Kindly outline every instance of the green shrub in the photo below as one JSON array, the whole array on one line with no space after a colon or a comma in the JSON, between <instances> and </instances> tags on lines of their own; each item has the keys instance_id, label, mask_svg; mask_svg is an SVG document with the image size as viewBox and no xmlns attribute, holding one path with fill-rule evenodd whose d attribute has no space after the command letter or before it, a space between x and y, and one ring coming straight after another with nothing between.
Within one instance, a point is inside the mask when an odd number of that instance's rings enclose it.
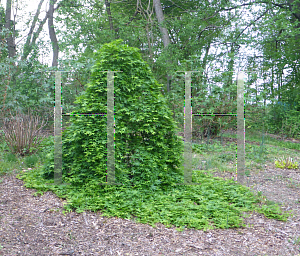
<instances>
[{"instance_id":1,"label":"green shrub","mask_svg":"<svg viewBox=\"0 0 300 256\"><path fill-rule=\"evenodd\" d=\"M31 168L34 167L39 160L39 157L36 155L31 155L29 156L28 156L24 158L24 162L26 166L27 167Z\"/></svg>"},{"instance_id":2,"label":"green shrub","mask_svg":"<svg viewBox=\"0 0 300 256\"><path fill-rule=\"evenodd\" d=\"M16 155L12 153L7 153L4 158L6 160L4 161L11 162L17 162L18 160Z\"/></svg>"},{"instance_id":3,"label":"green shrub","mask_svg":"<svg viewBox=\"0 0 300 256\"><path fill-rule=\"evenodd\" d=\"M161 93L161 86L154 78L149 67L141 57L138 49L122 44L122 40L117 40L102 47L96 54L97 61L92 70L91 81L87 86L85 93L77 98L76 102L80 107L76 109L74 113L107 113L107 73L102 70L123 71L114 74L115 112L115 172L116 182L137 188L150 188L154 190L179 183L183 181L183 171L180 167L183 160L183 143L175 134L176 126L166 102ZM85 184L96 180L100 183L106 183L107 155L107 144L106 116L81 116L70 117L70 125L63 133L63 176L66 182L74 184ZM53 178L54 172L53 153L49 153L48 161L44 168L44 177Z\"/></svg>"},{"instance_id":4,"label":"green shrub","mask_svg":"<svg viewBox=\"0 0 300 256\"><path fill-rule=\"evenodd\" d=\"M295 108L290 107L287 103L286 106L282 104L275 104L271 106L270 105L270 110L268 114L267 120L267 124L269 128L269 131L275 133L281 133L286 135L290 137L296 137L294 138L300 137L300 112Z\"/></svg>"}]
</instances>

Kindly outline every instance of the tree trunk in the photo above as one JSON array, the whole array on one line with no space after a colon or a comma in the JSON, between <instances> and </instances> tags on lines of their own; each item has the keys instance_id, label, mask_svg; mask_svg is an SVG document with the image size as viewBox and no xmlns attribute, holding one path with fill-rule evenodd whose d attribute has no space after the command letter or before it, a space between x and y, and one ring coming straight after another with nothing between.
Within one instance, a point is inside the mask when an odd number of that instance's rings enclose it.
<instances>
[{"instance_id":1,"label":"tree trunk","mask_svg":"<svg viewBox=\"0 0 300 256\"><path fill-rule=\"evenodd\" d=\"M271 96L272 94L271 100L272 104L273 104L275 100L273 99L275 99L274 90L274 66L272 66L272 76L271 80L272 78L271 82L270 87L271 85Z\"/></svg>"},{"instance_id":2,"label":"tree trunk","mask_svg":"<svg viewBox=\"0 0 300 256\"><path fill-rule=\"evenodd\" d=\"M149 53L149 57L152 63L153 61L153 55L152 46L150 38L150 34L152 34L152 30L151 33L149 29L149 25L147 22L146 28L146 32L148 44Z\"/></svg>"},{"instance_id":3,"label":"tree trunk","mask_svg":"<svg viewBox=\"0 0 300 256\"><path fill-rule=\"evenodd\" d=\"M119 38L118 33L119 29L118 27L114 29L112 15L110 6L110 2L107 1L109 0L105 0L106 11L107 11L109 21L110 29L110 30L115 32L115 39L118 39Z\"/></svg>"},{"instance_id":4,"label":"tree trunk","mask_svg":"<svg viewBox=\"0 0 300 256\"><path fill-rule=\"evenodd\" d=\"M35 41L32 40L32 43L31 41L34 29L36 25L37 20L40 13L41 7L44 1L45 0L41 0L39 4L35 15L32 22L29 33L27 37L26 44L25 42L23 53L22 60L26 59L27 57L30 53L32 49L35 44Z\"/></svg>"},{"instance_id":5,"label":"tree trunk","mask_svg":"<svg viewBox=\"0 0 300 256\"><path fill-rule=\"evenodd\" d=\"M4 12L0 12L0 23L1 21L0 28L0 34L2 32L3 26L2 21L4 17L4 21L5 19L5 13ZM1 0L0 0L0 4L1 4ZM1 35L0 38L1 39L2 39Z\"/></svg>"},{"instance_id":6,"label":"tree trunk","mask_svg":"<svg viewBox=\"0 0 300 256\"><path fill-rule=\"evenodd\" d=\"M7 37L6 42L7 40L8 53L10 58L14 57L16 54L16 50L15 39L13 33L11 17L11 8L12 0L7 0L6 5L5 22L5 28L9 30L12 33Z\"/></svg>"},{"instance_id":7,"label":"tree trunk","mask_svg":"<svg viewBox=\"0 0 300 256\"><path fill-rule=\"evenodd\" d=\"M170 43L171 43L168 32L167 28L165 27L163 23L164 21L164 17L162 8L160 0L153 0L153 3L160 30L162 35L163 45L164 43L164 48L167 48ZM170 91L171 76L167 74L167 92L171 92ZM170 63L170 61L167 62Z\"/></svg>"},{"instance_id":8,"label":"tree trunk","mask_svg":"<svg viewBox=\"0 0 300 256\"><path fill-rule=\"evenodd\" d=\"M48 19L48 26L50 39L52 44L53 52L53 56L52 67L57 66L58 64L58 60L59 48L55 30L54 27L53 21L54 5L57 0L50 0L49 4Z\"/></svg>"},{"instance_id":9,"label":"tree trunk","mask_svg":"<svg viewBox=\"0 0 300 256\"><path fill-rule=\"evenodd\" d=\"M110 2L109 4L108 0L105 0L106 11L107 11L108 16L109 20L110 30L113 31L113 25L111 12L110 7Z\"/></svg>"},{"instance_id":10,"label":"tree trunk","mask_svg":"<svg viewBox=\"0 0 300 256\"><path fill-rule=\"evenodd\" d=\"M170 43L170 39L169 36L168 31L164 25L163 27L164 18L163 11L162 9L160 0L153 0L153 2L157 19L159 24L159 28L161 32L162 36L162 38L164 45L165 49Z\"/></svg>"},{"instance_id":11,"label":"tree trunk","mask_svg":"<svg viewBox=\"0 0 300 256\"><path fill-rule=\"evenodd\" d=\"M277 91L278 95L278 101L281 101L281 92L282 78L281 74L277 73L277 79L278 87Z\"/></svg>"},{"instance_id":12,"label":"tree trunk","mask_svg":"<svg viewBox=\"0 0 300 256\"><path fill-rule=\"evenodd\" d=\"M238 51L233 44L231 45L230 54L233 56L230 56L230 61L229 61L227 70L229 71L233 71L234 65L234 57L235 55ZM229 72L227 83L225 86L226 88L230 88L230 87L233 83L233 78L232 80L233 74L232 72ZM229 91L229 97L228 99L232 101L236 99L236 91Z\"/></svg>"},{"instance_id":13,"label":"tree trunk","mask_svg":"<svg viewBox=\"0 0 300 256\"><path fill-rule=\"evenodd\" d=\"M203 59L202 65L201 65L203 70L202 77L200 79L200 88L198 88L196 96L197 97L201 94L203 94L203 89L205 88L206 90L207 78L205 76L205 71L207 63L207 61L211 44L211 40L209 40L205 49L205 55Z\"/></svg>"}]
</instances>

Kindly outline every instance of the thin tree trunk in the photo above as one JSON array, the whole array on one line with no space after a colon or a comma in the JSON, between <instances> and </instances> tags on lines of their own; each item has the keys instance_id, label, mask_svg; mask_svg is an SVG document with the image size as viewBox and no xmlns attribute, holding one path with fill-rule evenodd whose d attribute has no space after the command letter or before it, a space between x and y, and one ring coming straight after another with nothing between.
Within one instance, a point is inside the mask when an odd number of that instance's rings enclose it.
<instances>
[{"instance_id":1,"label":"thin tree trunk","mask_svg":"<svg viewBox=\"0 0 300 256\"><path fill-rule=\"evenodd\" d=\"M115 32L115 39L118 39L119 37L117 33L119 30L119 28L114 29L112 15L110 7L110 2L107 1L109 0L105 0L106 11L107 11L109 21L110 29L110 30Z\"/></svg>"},{"instance_id":2,"label":"thin tree trunk","mask_svg":"<svg viewBox=\"0 0 300 256\"><path fill-rule=\"evenodd\" d=\"M59 48L55 30L54 28L53 17L54 9L54 5L57 0L50 0L49 4L48 19L48 26L50 39L52 44L53 52L53 56L52 67L57 66L58 64L58 60Z\"/></svg>"},{"instance_id":3,"label":"thin tree trunk","mask_svg":"<svg viewBox=\"0 0 300 256\"><path fill-rule=\"evenodd\" d=\"M2 12L0 12L0 20L1 24L3 19L4 17L5 19L5 15L2 15ZM2 24L0 26L0 34L2 31ZM0 4L1 4L1 0L0 0ZM2 39L1 36L0 39Z\"/></svg>"},{"instance_id":4,"label":"thin tree trunk","mask_svg":"<svg viewBox=\"0 0 300 256\"><path fill-rule=\"evenodd\" d=\"M146 29L147 39L148 43L149 55L151 62L153 62L153 54L152 47L150 39L150 34L152 31L150 32L149 28L149 24L147 22Z\"/></svg>"},{"instance_id":5,"label":"thin tree trunk","mask_svg":"<svg viewBox=\"0 0 300 256\"><path fill-rule=\"evenodd\" d=\"M107 13L108 15L110 28L111 32L113 29L112 14L111 16L110 3L109 4L108 0L105 0L105 4Z\"/></svg>"},{"instance_id":6,"label":"thin tree trunk","mask_svg":"<svg viewBox=\"0 0 300 256\"><path fill-rule=\"evenodd\" d=\"M164 43L164 48L167 48L170 43L171 43L168 32L167 28L163 25L164 19L164 18L163 12L160 0L153 0L153 3L160 30L162 35L163 45ZM170 91L171 76L167 74L167 92L171 92ZM170 64L170 61L169 62Z\"/></svg>"},{"instance_id":7,"label":"thin tree trunk","mask_svg":"<svg viewBox=\"0 0 300 256\"><path fill-rule=\"evenodd\" d=\"M159 28L161 32L162 36L162 38L164 45L165 48L171 43L170 40L169 36L168 31L164 25L163 27L164 17L163 12L160 0L153 0L153 2L157 19L159 24Z\"/></svg>"},{"instance_id":8,"label":"thin tree trunk","mask_svg":"<svg viewBox=\"0 0 300 256\"><path fill-rule=\"evenodd\" d=\"M210 41L209 39L208 44L205 49L205 55L203 59L202 66L203 71L202 76L200 79L200 89L198 91L196 96L197 96L198 98L199 94L203 94L203 88L206 88L207 81L205 80L207 80L205 76L205 71L207 63L207 61L208 57L211 44L211 39Z\"/></svg>"},{"instance_id":9,"label":"thin tree trunk","mask_svg":"<svg viewBox=\"0 0 300 256\"><path fill-rule=\"evenodd\" d=\"M270 87L271 85L271 95L272 95L271 99L272 105L274 102L275 97L274 92L274 66L272 66L272 79Z\"/></svg>"},{"instance_id":10,"label":"thin tree trunk","mask_svg":"<svg viewBox=\"0 0 300 256\"><path fill-rule=\"evenodd\" d=\"M16 54L16 50L15 39L13 36L13 31L11 21L11 8L12 0L7 0L6 5L5 23L5 28L9 30L11 33L7 38L6 42L7 40L8 53L10 58L15 56Z\"/></svg>"},{"instance_id":11,"label":"thin tree trunk","mask_svg":"<svg viewBox=\"0 0 300 256\"><path fill-rule=\"evenodd\" d=\"M256 88L255 92L256 98L255 96L256 101L256 105L258 105L258 89L257 80L255 83L255 90Z\"/></svg>"},{"instance_id":12,"label":"thin tree trunk","mask_svg":"<svg viewBox=\"0 0 300 256\"><path fill-rule=\"evenodd\" d=\"M228 71L233 71L234 65L234 55L230 60L228 64ZM232 78L232 74L233 73L229 72L228 78L226 86L228 89L233 83ZM229 91L229 100L234 100L236 96L236 92L233 92ZM235 55L236 54L238 50L237 51L233 44L231 46L230 53Z\"/></svg>"},{"instance_id":13,"label":"thin tree trunk","mask_svg":"<svg viewBox=\"0 0 300 256\"><path fill-rule=\"evenodd\" d=\"M32 24L30 28L30 30L27 37L26 44L25 42L23 53L22 60L26 59L28 55L29 55L31 51L33 46L34 46L35 42L33 43L31 43L31 41L34 29L36 25L38 18L38 17L40 13L41 7L44 1L45 0L41 0L39 4L35 15L33 19Z\"/></svg>"},{"instance_id":14,"label":"thin tree trunk","mask_svg":"<svg viewBox=\"0 0 300 256\"><path fill-rule=\"evenodd\" d=\"M277 79L278 87L277 91L278 95L278 101L281 101L281 74L277 73Z\"/></svg>"}]
</instances>

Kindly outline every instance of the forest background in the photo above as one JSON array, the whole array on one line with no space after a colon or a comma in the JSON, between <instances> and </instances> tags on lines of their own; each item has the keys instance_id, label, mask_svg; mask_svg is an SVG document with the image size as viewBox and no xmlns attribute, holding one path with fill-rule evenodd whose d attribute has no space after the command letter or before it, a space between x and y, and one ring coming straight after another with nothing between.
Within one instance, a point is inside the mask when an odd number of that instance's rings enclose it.
<instances>
[{"instance_id":1,"label":"forest background","mask_svg":"<svg viewBox=\"0 0 300 256\"><path fill-rule=\"evenodd\" d=\"M18 0L0 1L0 70L1 120L19 111L33 113L48 121L47 127L53 130L54 75L51 71L64 70L62 83L62 104L64 113L69 113L75 108L74 99L84 91L84 86L89 80L90 70L94 63L93 53L103 45L116 39L123 39L126 44L140 49L143 57L150 66L155 77L163 85L162 92L167 99L175 120L183 132L184 108L184 74L175 71L198 71L192 73L193 113L235 113L236 101L236 75L239 70L244 70L247 75L245 83L245 109L246 131L254 129L296 138L300 136L300 77L299 73L300 37L300 0L274 1L190 1L168 0L136 0L112 1L74 0L27 2L28 7L36 9L29 15L24 15L26 2ZM232 116L206 116L193 118L193 131L205 132L208 127L218 131L236 126L236 118ZM64 117L63 124L67 121L69 117ZM47 65L50 56L52 63ZM42 34L45 30L49 35Z\"/></svg>"}]
</instances>

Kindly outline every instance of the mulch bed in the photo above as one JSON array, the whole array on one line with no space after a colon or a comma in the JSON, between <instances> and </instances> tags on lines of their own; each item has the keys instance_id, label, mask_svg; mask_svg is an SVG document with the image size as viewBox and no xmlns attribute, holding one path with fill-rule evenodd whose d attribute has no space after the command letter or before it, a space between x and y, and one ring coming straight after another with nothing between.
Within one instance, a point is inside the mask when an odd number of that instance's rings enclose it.
<instances>
[{"instance_id":1,"label":"mulch bed","mask_svg":"<svg viewBox=\"0 0 300 256\"><path fill-rule=\"evenodd\" d=\"M133 220L102 217L100 212L95 213L88 211L79 214L75 212L63 214L63 205L65 200L59 198L50 191L38 196L33 195L36 190L24 187L23 182L15 177L16 173L0 177L0 219L0 255L7 256L20 255L24 256L47 255L162 255L206 255L215 256L220 255L224 256L241 255L300 255L300 185L300 173L295 170L282 170L266 164L264 170L249 177L248 183L253 186L252 191L261 191L270 200L280 203L283 209L292 210L295 216L291 217L285 222L267 218L263 215L255 212L251 213L249 218L243 218L247 227L231 229L201 230L186 229L182 232L178 232L175 228L167 228L161 224L154 228L146 224L137 223ZM229 178L234 174L214 172L214 176ZM291 187L290 177L296 185ZM222 138L227 141L231 138Z\"/></svg>"}]
</instances>

